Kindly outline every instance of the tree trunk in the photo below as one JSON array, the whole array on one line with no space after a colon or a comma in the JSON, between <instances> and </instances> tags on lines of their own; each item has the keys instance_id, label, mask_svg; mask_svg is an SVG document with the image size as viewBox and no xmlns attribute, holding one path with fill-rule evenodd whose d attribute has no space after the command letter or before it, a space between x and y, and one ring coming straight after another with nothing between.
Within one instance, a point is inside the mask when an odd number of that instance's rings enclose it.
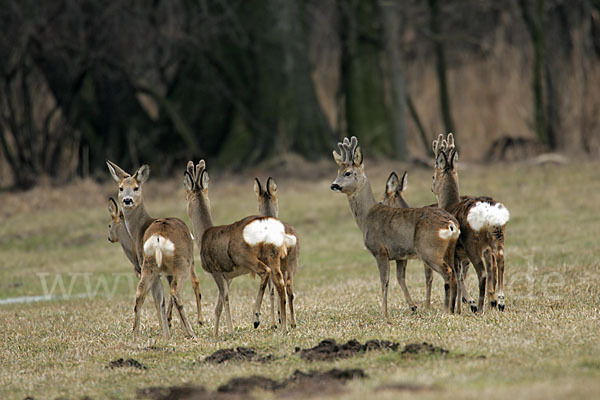
<instances>
[{"instance_id":1,"label":"tree trunk","mask_svg":"<svg viewBox=\"0 0 600 400\"><path fill-rule=\"evenodd\" d=\"M439 0L428 0L430 12L430 28L433 38L434 52L436 60L436 71L438 79L441 111L445 129L447 133L453 132L456 136L455 128L451 111L451 104L447 84L447 72L445 56L445 50L442 37L441 24L441 5Z\"/></svg>"},{"instance_id":2,"label":"tree trunk","mask_svg":"<svg viewBox=\"0 0 600 400\"><path fill-rule=\"evenodd\" d=\"M392 140L394 150L392 156L397 159L402 160L407 160L409 156L406 141L406 88L402 62L400 43L401 23L400 7L398 3L380 0L379 4L380 16L383 24L384 32L384 43L387 65L387 74L390 88L392 107L392 121L393 125Z\"/></svg>"}]
</instances>

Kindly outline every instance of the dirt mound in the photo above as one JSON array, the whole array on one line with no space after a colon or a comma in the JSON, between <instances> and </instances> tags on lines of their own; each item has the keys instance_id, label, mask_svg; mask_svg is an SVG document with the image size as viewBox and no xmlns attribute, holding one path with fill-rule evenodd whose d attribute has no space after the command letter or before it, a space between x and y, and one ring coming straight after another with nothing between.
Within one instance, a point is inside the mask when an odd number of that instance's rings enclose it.
<instances>
[{"instance_id":1,"label":"dirt mound","mask_svg":"<svg viewBox=\"0 0 600 400\"><path fill-rule=\"evenodd\" d=\"M106 366L111 369L116 368L131 367L136 368L141 370L145 370L148 368L136 360L131 358L126 360L122 359L124 358L120 358L111 362Z\"/></svg>"},{"instance_id":2,"label":"dirt mound","mask_svg":"<svg viewBox=\"0 0 600 400\"><path fill-rule=\"evenodd\" d=\"M253 375L254 376L233 378L225 384L220 386L216 391L223 393L237 393L241 394L248 393L257 388L267 391L274 391L283 388L285 384L263 376Z\"/></svg>"},{"instance_id":3,"label":"dirt mound","mask_svg":"<svg viewBox=\"0 0 600 400\"><path fill-rule=\"evenodd\" d=\"M337 344L334 339L325 339L313 348L305 349L296 348L297 353L299 350L301 359L308 361L325 361L355 356L363 352L378 350L388 350L397 351L399 344L384 340L370 340L363 344L355 340L350 340L344 344Z\"/></svg>"},{"instance_id":4,"label":"dirt mound","mask_svg":"<svg viewBox=\"0 0 600 400\"><path fill-rule=\"evenodd\" d=\"M414 343L406 345L400 353L404 355L431 354L439 354L444 355L449 353L449 351L440 347L435 346L426 342L421 343Z\"/></svg>"},{"instance_id":5,"label":"dirt mound","mask_svg":"<svg viewBox=\"0 0 600 400\"><path fill-rule=\"evenodd\" d=\"M215 391L208 391L203 387L198 386L164 387L152 387L138 390L138 398L149 398L155 400L173 400L177 399L196 400L212 399L223 400L248 398L249 393L256 389L273 392L284 397L291 396L296 396L304 398L323 395L323 393L336 393L342 391L342 385L349 380L368 377L362 369L333 369L325 372L310 371L307 373L297 370L287 379L280 382L267 377L255 375L254 376L234 378L222 385Z\"/></svg>"},{"instance_id":6,"label":"dirt mound","mask_svg":"<svg viewBox=\"0 0 600 400\"><path fill-rule=\"evenodd\" d=\"M392 383L390 384L382 385L375 390L379 391L393 391L414 392L426 391L437 390L434 387L417 384L409 383Z\"/></svg>"},{"instance_id":7,"label":"dirt mound","mask_svg":"<svg viewBox=\"0 0 600 400\"><path fill-rule=\"evenodd\" d=\"M268 362L273 360L273 356L270 354L263 356L257 353L255 349L242 347L238 347L235 349L231 348L225 349L220 349L204 359L204 361L209 363L218 364L228 361L254 361L264 363Z\"/></svg>"}]
</instances>

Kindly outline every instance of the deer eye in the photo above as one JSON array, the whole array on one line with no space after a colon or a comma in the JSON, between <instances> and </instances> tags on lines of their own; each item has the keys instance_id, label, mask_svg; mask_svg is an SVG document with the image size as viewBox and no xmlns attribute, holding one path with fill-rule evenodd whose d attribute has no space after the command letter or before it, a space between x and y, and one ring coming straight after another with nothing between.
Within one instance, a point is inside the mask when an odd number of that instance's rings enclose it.
<instances>
[{"instance_id":1,"label":"deer eye","mask_svg":"<svg viewBox=\"0 0 600 400\"><path fill-rule=\"evenodd\" d=\"M119 187L119 191L123 191L123 187Z\"/></svg>"},{"instance_id":2,"label":"deer eye","mask_svg":"<svg viewBox=\"0 0 600 400\"><path fill-rule=\"evenodd\" d=\"M139 186L137 187L136 188L135 186L134 191L138 191L139 190Z\"/></svg>"},{"instance_id":3,"label":"deer eye","mask_svg":"<svg viewBox=\"0 0 600 400\"><path fill-rule=\"evenodd\" d=\"M346 172L345 172L344 176L347 177L351 176L353 174L349 171L348 171Z\"/></svg>"}]
</instances>

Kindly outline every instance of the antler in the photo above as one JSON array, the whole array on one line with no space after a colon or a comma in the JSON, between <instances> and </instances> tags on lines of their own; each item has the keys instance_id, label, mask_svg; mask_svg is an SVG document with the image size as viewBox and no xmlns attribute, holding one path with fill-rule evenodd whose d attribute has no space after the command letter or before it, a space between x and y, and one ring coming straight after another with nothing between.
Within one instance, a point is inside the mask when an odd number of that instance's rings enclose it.
<instances>
[{"instance_id":1,"label":"antler","mask_svg":"<svg viewBox=\"0 0 600 400\"><path fill-rule=\"evenodd\" d=\"M448 133L446 141L447 141L447 151L449 152L454 149L455 149L455 144L454 140L453 133Z\"/></svg>"},{"instance_id":2,"label":"antler","mask_svg":"<svg viewBox=\"0 0 600 400\"><path fill-rule=\"evenodd\" d=\"M358 145L358 141L356 137L352 135L352 137L349 141L348 138L344 138L344 141L343 146L345 149L345 155L344 162L348 163L352 163L353 161L354 153Z\"/></svg>"},{"instance_id":3,"label":"antler","mask_svg":"<svg viewBox=\"0 0 600 400\"><path fill-rule=\"evenodd\" d=\"M437 158L438 155L441 150L441 147L443 143L443 136L441 133L438 137L438 139L433 141L432 144L432 149L434 154L434 158Z\"/></svg>"}]
</instances>

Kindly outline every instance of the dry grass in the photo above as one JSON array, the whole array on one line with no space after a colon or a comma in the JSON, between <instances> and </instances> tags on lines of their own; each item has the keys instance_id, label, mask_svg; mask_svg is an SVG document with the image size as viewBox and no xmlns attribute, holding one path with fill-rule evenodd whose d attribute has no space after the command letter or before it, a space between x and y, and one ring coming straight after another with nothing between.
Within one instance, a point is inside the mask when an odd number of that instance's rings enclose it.
<instances>
[{"instance_id":1,"label":"dry grass","mask_svg":"<svg viewBox=\"0 0 600 400\"><path fill-rule=\"evenodd\" d=\"M294 371L338 367L363 368L370 378L347 384L343 398L366 398L382 385L416 383L431 390L401 392L390 390L377 391L377 398L397 398L399 394L411 398L546 398L551 397L592 398L600 392L600 277L599 253L600 215L597 210L600 193L597 164L540 167L496 165L490 168L461 166L461 192L491 195L507 204L512 216L507 232L506 312L449 316L441 313L442 287L440 277L434 279L433 310L410 313L394 278L391 283L391 324L381 318L378 274L373 258L363 249L360 232L351 216L344 196L330 192L328 187L336 172L332 162L330 178L314 181L279 180L281 217L297 227L304 246L296 284L298 328L284 333L252 328L251 308L258 282L246 276L234 280L231 297L235 333L211 337L216 286L199 266L206 325L198 330L198 341L185 340L177 320L171 342L162 343L151 299L144 305L140 343L131 343L133 284L126 283L132 269L118 246L106 242L108 216L104 202L112 185L93 186L87 191L97 197L87 201L43 202L44 191L14 195L2 194L3 204L10 204L10 197L40 205L23 211L3 206L0 233L0 298L44 294L37 272L49 273L49 282L59 273L69 284L69 273L88 273L92 290L100 278L116 288L113 298L101 290L97 297L0 306L1 333L0 346L0 397L5 398L82 398L132 398L138 388L160 385L198 384L213 389L235 376L257 374L284 379ZM330 336L340 341L380 338L405 343L427 341L450 350L450 356L404 358L396 353L374 353L338 361L307 364L294 353L295 346L309 347ZM215 223L227 223L256 211L251 178L234 180L213 177L210 190ZM151 181L146 186L147 206L152 214L186 217L182 186L178 180L161 184ZM213 366L198 361L218 349L245 345L275 355L276 360L267 364L244 362ZM432 171L410 170L407 200L415 206L435 201L429 189ZM424 282L421 263L409 262L407 281L412 294L420 303L424 298ZM389 170L400 165L367 163L367 172L379 198ZM135 358L149 369L105 369L110 361L120 358ZM82 274L75 279L72 294L87 293ZM193 314L194 304L190 284L186 284L185 301L188 312ZM76 186L49 193L77 194ZM263 304L263 321L268 314L267 300ZM468 287L475 288L472 270ZM115 272L124 274L117 283Z\"/></svg>"}]
</instances>

